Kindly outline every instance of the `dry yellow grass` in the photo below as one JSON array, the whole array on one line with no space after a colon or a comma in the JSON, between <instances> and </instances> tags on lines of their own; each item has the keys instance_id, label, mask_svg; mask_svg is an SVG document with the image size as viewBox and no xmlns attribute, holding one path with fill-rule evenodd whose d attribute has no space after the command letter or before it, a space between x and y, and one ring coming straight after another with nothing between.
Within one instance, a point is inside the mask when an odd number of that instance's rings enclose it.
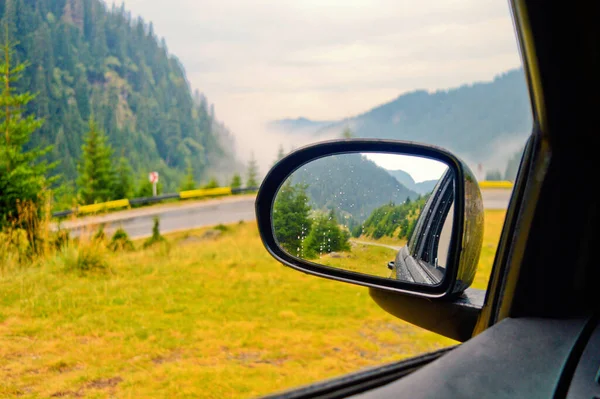
<instances>
[{"instance_id":1,"label":"dry yellow grass","mask_svg":"<svg viewBox=\"0 0 600 399\"><path fill-rule=\"evenodd\" d=\"M285 268L271 258L261 245L255 223L234 225L217 238L202 238L203 230L169 236L169 244L134 252L108 256L112 273L81 275L64 271L64 260L57 256L39 267L20 270L0 277L0 396L27 398L49 397L132 398L190 397L225 398L253 397L411 356L455 343L450 340L408 324L385 313L372 302L365 288L313 277ZM482 258L482 273L489 273L488 254ZM477 275L478 285L486 277ZM486 231L486 240L494 234Z\"/></svg>"},{"instance_id":2,"label":"dry yellow grass","mask_svg":"<svg viewBox=\"0 0 600 399\"><path fill-rule=\"evenodd\" d=\"M498 244L502 230L506 214L506 210L485 210L485 222L483 243L477 272L472 287L485 290L487 287Z\"/></svg>"}]
</instances>

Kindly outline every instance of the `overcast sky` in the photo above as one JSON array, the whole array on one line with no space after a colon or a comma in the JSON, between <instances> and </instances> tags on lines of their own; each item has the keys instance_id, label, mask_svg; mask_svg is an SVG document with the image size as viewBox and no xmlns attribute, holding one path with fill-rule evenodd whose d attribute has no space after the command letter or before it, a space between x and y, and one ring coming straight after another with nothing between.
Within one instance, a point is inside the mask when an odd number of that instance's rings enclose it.
<instances>
[{"instance_id":1,"label":"overcast sky","mask_svg":"<svg viewBox=\"0 0 600 399\"><path fill-rule=\"evenodd\" d=\"M266 135L261 126L267 120L303 116L313 119L331 120L356 115L413 89L442 89L493 78L497 74L521 64L507 0L279 0L271 1L213 0L125 0L125 5L135 16L140 15L147 21L152 21L157 35L165 38L169 51L181 60L191 85L207 95L209 101L215 104L216 115L236 134L239 150L275 153L279 143L278 139Z\"/></svg>"}]
</instances>

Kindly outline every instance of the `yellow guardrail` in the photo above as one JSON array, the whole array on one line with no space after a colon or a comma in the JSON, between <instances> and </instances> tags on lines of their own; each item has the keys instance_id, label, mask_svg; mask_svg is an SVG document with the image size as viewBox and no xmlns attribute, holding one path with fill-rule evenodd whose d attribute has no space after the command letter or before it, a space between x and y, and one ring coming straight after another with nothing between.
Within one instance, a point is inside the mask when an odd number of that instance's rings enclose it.
<instances>
[{"instance_id":1,"label":"yellow guardrail","mask_svg":"<svg viewBox=\"0 0 600 399\"><path fill-rule=\"evenodd\" d=\"M120 199L106 202L80 206L74 211L79 214L93 213L112 209L129 207L130 205L129 199ZM208 196L217 196L232 195L232 187L217 187L219 188L205 189L198 189L179 192L179 197L182 199L194 198ZM480 181L479 185L481 189L512 189L513 183L509 181Z\"/></svg>"},{"instance_id":2,"label":"yellow guardrail","mask_svg":"<svg viewBox=\"0 0 600 399\"><path fill-rule=\"evenodd\" d=\"M219 188L205 189L200 189L184 191L180 192L180 198L183 199L198 197L209 196L231 195L232 191L231 187L217 187Z\"/></svg>"},{"instance_id":3,"label":"yellow guardrail","mask_svg":"<svg viewBox=\"0 0 600 399\"><path fill-rule=\"evenodd\" d=\"M129 207L129 199L121 199L119 200L115 200L106 202L87 205L79 206L77 209L77 213L91 213L100 211L104 210L120 208L125 207Z\"/></svg>"},{"instance_id":4,"label":"yellow guardrail","mask_svg":"<svg viewBox=\"0 0 600 399\"><path fill-rule=\"evenodd\" d=\"M479 185L481 189L512 189L513 185L513 183L509 181L480 181Z\"/></svg>"},{"instance_id":5,"label":"yellow guardrail","mask_svg":"<svg viewBox=\"0 0 600 399\"><path fill-rule=\"evenodd\" d=\"M204 189L199 189L184 191L178 193L145 198L122 199L87 205L82 205L74 209L61 211L53 213L53 216L60 217L66 216L74 213L77 214L86 214L99 212L113 209L130 207L132 204L137 205L145 203L162 201L167 199L176 198L184 199L201 197L220 196L233 195L233 191L231 187L216 187L218 188ZM236 193L243 191L236 189Z\"/></svg>"}]
</instances>

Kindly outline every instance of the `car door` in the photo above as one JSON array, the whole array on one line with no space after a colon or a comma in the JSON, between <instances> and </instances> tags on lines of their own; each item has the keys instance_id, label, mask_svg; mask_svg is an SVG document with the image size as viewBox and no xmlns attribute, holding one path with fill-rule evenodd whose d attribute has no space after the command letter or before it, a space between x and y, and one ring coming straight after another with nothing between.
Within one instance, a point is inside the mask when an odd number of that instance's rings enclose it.
<instances>
[{"instance_id":1,"label":"car door","mask_svg":"<svg viewBox=\"0 0 600 399\"><path fill-rule=\"evenodd\" d=\"M447 170L428 195L428 199L419 214L414 228L406 246L402 247L398 252L394 264L393 272L399 280L431 285L439 283L443 277L446 261L453 219L451 210L454 197L453 179L451 170ZM446 240L440 245L442 239Z\"/></svg>"}]
</instances>

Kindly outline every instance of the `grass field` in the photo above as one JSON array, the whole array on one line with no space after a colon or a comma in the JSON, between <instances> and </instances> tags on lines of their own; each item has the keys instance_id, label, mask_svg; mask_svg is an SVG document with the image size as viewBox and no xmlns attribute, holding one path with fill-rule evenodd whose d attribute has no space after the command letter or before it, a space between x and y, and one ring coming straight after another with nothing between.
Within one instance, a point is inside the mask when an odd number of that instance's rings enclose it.
<instances>
[{"instance_id":1,"label":"grass field","mask_svg":"<svg viewBox=\"0 0 600 399\"><path fill-rule=\"evenodd\" d=\"M390 279L391 273L387 266L388 262L394 260L397 253L398 252L389 248L359 244L353 244L351 251L324 255L320 258L312 261L316 263L332 267L340 268L344 270L366 274Z\"/></svg>"},{"instance_id":2,"label":"grass field","mask_svg":"<svg viewBox=\"0 0 600 399\"><path fill-rule=\"evenodd\" d=\"M167 236L170 244L118 255L107 254L111 273L82 275L65 269L68 252L38 266L6 273L0 277L0 397L39 398L57 397L122 398L200 397L207 398L249 398L400 359L456 343L450 340L395 319L377 307L369 298L367 289L309 276L283 267L269 256L262 246L254 222L231 226L218 237L206 237L203 230ZM504 212L487 212L484 248L475 287L485 288L503 219Z\"/></svg>"}]
</instances>

